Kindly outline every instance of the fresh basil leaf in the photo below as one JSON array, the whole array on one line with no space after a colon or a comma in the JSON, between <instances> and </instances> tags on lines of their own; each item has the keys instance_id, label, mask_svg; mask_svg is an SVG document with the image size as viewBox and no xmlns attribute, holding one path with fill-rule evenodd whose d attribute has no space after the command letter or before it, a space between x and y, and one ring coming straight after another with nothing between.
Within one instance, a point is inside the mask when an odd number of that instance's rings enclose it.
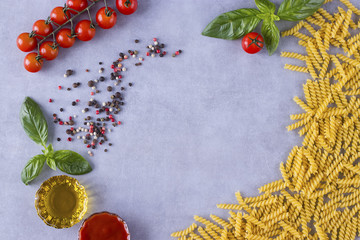
<instances>
[{"instance_id":1,"label":"fresh basil leaf","mask_svg":"<svg viewBox=\"0 0 360 240\"><path fill-rule=\"evenodd\" d=\"M261 31L264 38L265 44L268 51L269 55L272 55L274 53L278 46L280 38L280 32L278 28L273 21L269 20L264 20Z\"/></svg>"},{"instance_id":2,"label":"fresh basil leaf","mask_svg":"<svg viewBox=\"0 0 360 240\"><path fill-rule=\"evenodd\" d=\"M269 13L261 13L256 15L258 16L257 17L263 20L266 19L271 18L271 14Z\"/></svg>"},{"instance_id":3,"label":"fresh basil leaf","mask_svg":"<svg viewBox=\"0 0 360 240\"><path fill-rule=\"evenodd\" d=\"M91 171L92 171L92 169L89 163L79 154L75 152L68 150L59 150L61 151L56 151L53 156L55 160L56 164L57 167L62 171L69 174L75 175L79 175L87 173Z\"/></svg>"},{"instance_id":4,"label":"fresh basil leaf","mask_svg":"<svg viewBox=\"0 0 360 240\"><path fill-rule=\"evenodd\" d=\"M283 20L292 21L297 21L302 20L310 16L316 12L322 5L324 2L324 0L284 0L279 7L277 15Z\"/></svg>"},{"instance_id":5,"label":"fresh basil leaf","mask_svg":"<svg viewBox=\"0 0 360 240\"><path fill-rule=\"evenodd\" d=\"M47 148L46 146L45 150L42 150L42 151L47 158L52 158L54 153L53 147L52 144L49 144Z\"/></svg>"},{"instance_id":6,"label":"fresh basil leaf","mask_svg":"<svg viewBox=\"0 0 360 240\"><path fill-rule=\"evenodd\" d=\"M42 169L46 159L47 158L43 155L36 155L31 159L29 160L24 168L21 173L21 178L24 184L28 185L28 183L37 177L40 173Z\"/></svg>"},{"instance_id":7,"label":"fresh basil leaf","mask_svg":"<svg viewBox=\"0 0 360 240\"><path fill-rule=\"evenodd\" d=\"M271 14L275 13L276 8L275 4L271 2L268 0L255 0L255 3L259 10L264 13L271 13Z\"/></svg>"},{"instance_id":8,"label":"fresh basil leaf","mask_svg":"<svg viewBox=\"0 0 360 240\"><path fill-rule=\"evenodd\" d=\"M46 161L47 165L52 169L56 171L56 164L55 159L48 157L47 156Z\"/></svg>"},{"instance_id":9,"label":"fresh basil leaf","mask_svg":"<svg viewBox=\"0 0 360 240\"><path fill-rule=\"evenodd\" d=\"M47 142L48 136L48 126L45 118L40 108L36 102L29 97L26 97L21 107L20 116L20 120L23 127L27 135L35 142L44 146L45 147Z\"/></svg>"},{"instance_id":10,"label":"fresh basil leaf","mask_svg":"<svg viewBox=\"0 0 360 240\"><path fill-rule=\"evenodd\" d=\"M240 38L248 33L253 31L258 24L260 23L261 19L255 16L261 12L257 9L243 8L245 9L240 9L228 12L220 15L211 22L207 26L202 33L202 35L217 38L232 40Z\"/></svg>"}]
</instances>

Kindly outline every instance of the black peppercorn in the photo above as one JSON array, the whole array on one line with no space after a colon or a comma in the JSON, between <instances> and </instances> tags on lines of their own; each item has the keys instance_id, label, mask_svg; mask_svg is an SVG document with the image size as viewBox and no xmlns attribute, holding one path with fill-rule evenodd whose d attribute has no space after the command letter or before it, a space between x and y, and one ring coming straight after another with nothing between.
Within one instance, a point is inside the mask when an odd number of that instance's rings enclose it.
<instances>
[{"instance_id":1,"label":"black peppercorn","mask_svg":"<svg viewBox=\"0 0 360 240\"><path fill-rule=\"evenodd\" d=\"M105 79L105 77L101 76L99 79L99 81L103 82Z\"/></svg>"},{"instance_id":2,"label":"black peppercorn","mask_svg":"<svg viewBox=\"0 0 360 240\"><path fill-rule=\"evenodd\" d=\"M107 89L107 91L111 92L112 91L112 87L110 86L108 86Z\"/></svg>"},{"instance_id":3,"label":"black peppercorn","mask_svg":"<svg viewBox=\"0 0 360 240\"><path fill-rule=\"evenodd\" d=\"M94 82L95 81L92 80L88 81L88 85L89 87L93 87L94 86Z\"/></svg>"},{"instance_id":4,"label":"black peppercorn","mask_svg":"<svg viewBox=\"0 0 360 240\"><path fill-rule=\"evenodd\" d=\"M65 110L62 108L60 108L60 112L63 112Z\"/></svg>"}]
</instances>

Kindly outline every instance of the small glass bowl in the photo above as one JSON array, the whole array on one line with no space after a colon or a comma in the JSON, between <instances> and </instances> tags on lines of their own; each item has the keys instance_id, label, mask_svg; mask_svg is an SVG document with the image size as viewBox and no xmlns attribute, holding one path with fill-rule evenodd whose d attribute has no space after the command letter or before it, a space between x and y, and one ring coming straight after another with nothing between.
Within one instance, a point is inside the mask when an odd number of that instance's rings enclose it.
<instances>
[{"instance_id":1,"label":"small glass bowl","mask_svg":"<svg viewBox=\"0 0 360 240\"><path fill-rule=\"evenodd\" d=\"M82 220L87 210L87 206L88 198L84 187L74 178L64 175L54 176L43 182L42 184L36 193L35 198L35 207L37 211L38 216L48 225L55 228L67 228L71 227ZM57 188L57 187L68 188L69 192L65 192L66 196L68 196L75 199L75 204L72 208L68 209L70 213L61 216L57 214L57 215L52 211L52 207L49 202L53 200L56 201L56 194L53 190ZM64 204L60 202L59 204Z\"/></svg>"}]
</instances>

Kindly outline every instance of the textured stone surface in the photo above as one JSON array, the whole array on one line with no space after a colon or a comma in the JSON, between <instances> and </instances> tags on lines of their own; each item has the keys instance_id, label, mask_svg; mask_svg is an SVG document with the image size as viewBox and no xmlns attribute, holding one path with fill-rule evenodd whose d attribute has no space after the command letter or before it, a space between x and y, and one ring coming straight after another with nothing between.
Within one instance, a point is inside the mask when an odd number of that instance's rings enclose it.
<instances>
[{"instance_id":1,"label":"textured stone surface","mask_svg":"<svg viewBox=\"0 0 360 240\"><path fill-rule=\"evenodd\" d=\"M12 2L8 0L2 2L1 15L0 54L2 58L0 95L2 103L0 115L0 131L2 135L0 145L1 172L0 177L0 214L2 221L0 228L1 239L76 239L80 223L69 229L57 230L46 226L38 217L34 208L34 196L41 183L51 176L62 174L46 167L39 177L27 187L20 181L20 173L27 160L34 155L39 154L41 149L27 137L21 127L18 116L21 103L25 96L30 96L40 104L50 123L50 140L56 149L73 149L86 156L94 168L92 173L76 177L86 188L90 199L87 217L92 213L105 210L117 213L128 222L133 239L149 240L168 239L170 233L190 225L194 214L205 216L212 213L226 216L226 211L216 210L216 203L229 203L235 201L233 193L239 190L246 196L257 195L257 187L281 177L278 167L280 162L285 160L292 146L301 142L295 132L287 133L285 126L291 122L288 115L302 111L291 101L295 95L302 96L302 85L308 76L283 70L284 62L297 62L279 58L281 51L302 51L294 38L281 39L278 51L270 58L265 50L256 55L247 55L241 50L241 40L229 41L204 37L200 34L207 23L220 13L243 7L254 7L253 1L211 0L184 1L166 0L140 0L138 12L130 16L118 16L118 24L111 30L98 29L95 38L90 42L77 42L72 49L61 49L58 59L47 63L39 74L26 73L22 65L24 54L16 48L15 40L18 34L30 30L35 20L47 17L53 6L63 5L63 1L48 1L40 0ZM107 136L113 144L108 153L98 150L93 158L87 157L87 150L80 141L67 142L63 127L56 127L50 122L52 113L64 106L65 112L59 115L63 118L71 114L85 115L80 112L90 97L86 81L98 77L99 61L104 62L106 77L110 71L109 66L119 53L128 49L137 49L142 52L154 36L166 44L169 53L179 49L185 50L182 55L174 59L169 56L162 58L146 58L142 67L128 66L125 82L134 82L134 86L126 92L126 107L119 117L124 124ZM69 86L75 81L83 82L83 86L69 92L56 90L58 85ZM66 79L62 76L67 68L75 69L75 75ZM277 24L282 31L295 24L281 22ZM72 108L71 103L77 98L81 99L80 106ZM109 94L104 91L97 99L102 99ZM54 98L54 103L48 103L48 98ZM135 44L134 39L140 39L141 43ZM92 69L90 73L84 72L86 68ZM55 141L58 136L62 138L61 142ZM109 84L102 84L102 90ZM116 5L110 0L109 6Z\"/></svg>"}]
</instances>

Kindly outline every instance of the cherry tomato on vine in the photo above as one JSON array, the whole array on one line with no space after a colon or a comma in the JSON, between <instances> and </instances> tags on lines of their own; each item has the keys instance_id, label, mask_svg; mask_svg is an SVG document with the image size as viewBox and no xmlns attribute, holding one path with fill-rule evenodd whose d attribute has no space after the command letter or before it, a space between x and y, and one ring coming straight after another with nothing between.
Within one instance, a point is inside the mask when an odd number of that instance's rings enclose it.
<instances>
[{"instance_id":1,"label":"cherry tomato on vine","mask_svg":"<svg viewBox=\"0 0 360 240\"><path fill-rule=\"evenodd\" d=\"M24 52L28 52L33 50L36 48L37 44L37 40L34 35L34 33L26 33L24 32L19 35L17 39L17 46L20 50Z\"/></svg>"},{"instance_id":2,"label":"cherry tomato on vine","mask_svg":"<svg viewBox=\"0 0 360 240\"><path fill-rule=\"evenodd\" d=\"M138 1L136 0L116 0L116 4L117 10L121 13L125 15L129 15L134 13L137 9L138 5Z\"/></svg>"},{"instance_id":3,"label":"cherry tomato on vine","mask_svg":"<svg viewBox=\"0 0 360 240\"><path fill-rule=\"evenodd\" d=\"M32 72L36 72L40 71L42 67L43 61L39 55L35 52L30 52L32 53L27 54L24 59L24 66L27 71Z\"/></svg>"},{"instance_id":4,"label":"cherry tomato on vine","mask_svg":"<svg viewBox=\"0 0 360 240\"><path fill-rule=\"evenodd\" d=\"M88 5L88 4L87 0L67 0L67 3L66 3L69 8L76 10L76 11L75 11L69 9L68 11L73 14L74 14L78 13L76 12L77 10L79 12L85 9Z\"/></svg>"},{"instance_id":5,"label":"cherry tomato on vine","mask_svg":"<svg viewBox=\"0 0 360 240\"><path fill-rule=\"evenodd\" d=\"M44 41L40 46L40 47L39 51L41 56L45 59L49 61L53 60L54 59L58 56L58 51L59 47L51 41Z\"/></svg>"},{"instance_id":6,"label":"cherry tomato on vine","mask_svg":"<svg viewBox=\"0 0 360 240\"><path fill-rule=\"evenodd\" d=\"M72 47L75 42L75 36L72 35L72 31L68 28L64 28L60 30L59 31L56 36L56 41L59 45L60 46L64 48L68 48Z\"/></svg>"},{"instance_id":7,"label":"cherry tomato on vine","mask_svg":"<svg viewBox=\"0 0 360 240\"><path fill-rule=\"evenodd\" d=\"M253 32L246 34L245 36L242 40L242 46L245 52L249 53L250 54L254 54L260 51L264 46L264 40L262 36L259 33Z\"/></svg>"},{"instance_id":8,"label":"cherry tomato on vine","mask_svg":"<svg viewBox=\"0 0 360 240\"><path fill-rule=\"evenodd\" d=\"M82 41L88 41L92 39L95 35L96 30L95 29L94 25L88 20L82 20L76 25L75 29L75 33L78 39Z\"/></svg>"},{"instance_id":9,"label":"cherry tomato on vine","mask_svg":"<svg viewBox=\"0 0 360 240\"><path fill-rule=\"evenodd\" d=\"M111 8L110 7L106 8L107 7L101 7L103 8L99 9L96 15L96 21L101 28L105 29L109 29L113 27L116 23L117 19L117 15L115 11Z\"/></svg>"},{"instance_id":10,"label":"cherry tomato on vine","mask_svg":"<svg viewBox=\"0 0 360 240\"><path fill-rule=\"evenodd\" d=\"M48 35L53 31L53 27L50 23L50 21L46 20L37 20L33 25L33 31L38 35L42 35L40 36L35 36L37 37L35 38L42 39L44 38L42 36L46 36Z\"/></svg>"},{"instance_id":11,"label":"cherry tomato on vine","mask_svg":"<svg viewBox=\"0 0 360 240\"><path fill-rule=\"evenodd\" d=\"M71 16L70 12L62 7L56 7L51 11L50 18L51 20L57 24L60 25L64 24L70 17Z\"/></svg>"}]
</instances>

